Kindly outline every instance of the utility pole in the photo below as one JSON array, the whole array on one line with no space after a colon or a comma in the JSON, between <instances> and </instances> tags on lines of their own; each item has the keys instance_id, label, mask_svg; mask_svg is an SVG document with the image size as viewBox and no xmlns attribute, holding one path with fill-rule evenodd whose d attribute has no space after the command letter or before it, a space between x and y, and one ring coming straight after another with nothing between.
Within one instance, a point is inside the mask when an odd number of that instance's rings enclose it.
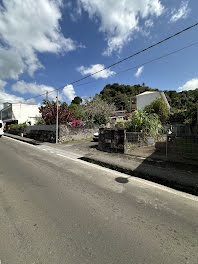
<instances>
[{"instance_id":1,"label":"utility pole","mask_svg":"<svg viewBox=\"0 0 198 264\"><path fill-rule=\"evenodd\" d=\"M46 91L46 102L48 102L48 91Z\"/></svg>"},{"instance_id":2,"label":"utility pole","mask_svg":"<svg viewBox=\"0 0 198 264\"><path fill-rule=\"evenodd\" d=\"M57 95L56 100L57 98L56 102L57 106L57 110L56 123L56 145L58 142L58 124L59 126L58 121L58 112L59 106L58 108L59 96L59 89L57 89Z\"/></svg>"}]
</instances>

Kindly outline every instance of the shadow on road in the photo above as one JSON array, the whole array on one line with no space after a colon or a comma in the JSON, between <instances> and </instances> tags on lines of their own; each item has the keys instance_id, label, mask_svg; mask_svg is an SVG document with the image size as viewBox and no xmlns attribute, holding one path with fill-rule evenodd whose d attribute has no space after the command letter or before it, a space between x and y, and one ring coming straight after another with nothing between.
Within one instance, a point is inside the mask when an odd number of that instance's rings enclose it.
<instances>
[{"instance_id":1,"label":"shadow on road","mask_svg":"<svg viewBox=\"0 0 198 264\"><path fill-rule=\"evenodd\" d=\"M115 180L117 183L124 184L128 184L130 176L134 176L160 184L177 190L187 192L194 195L198 195L198 170L196 164L190 164L174 161L169 161L165 159L165 153L161 152L157 149L150 155L145 156L147 157L142 157L134 155L130 156L125 154L111 152L108 156L107 153L103 155L104 152L98 149L98 145L96 144L88 147L92 149L97 149L97 155L86 156L81 158L82 160L102 166L125 174L130 175L128 178L124 177L116 177ZM139 164L136 168L133 164Z\"/></svg>"}]
</instances>

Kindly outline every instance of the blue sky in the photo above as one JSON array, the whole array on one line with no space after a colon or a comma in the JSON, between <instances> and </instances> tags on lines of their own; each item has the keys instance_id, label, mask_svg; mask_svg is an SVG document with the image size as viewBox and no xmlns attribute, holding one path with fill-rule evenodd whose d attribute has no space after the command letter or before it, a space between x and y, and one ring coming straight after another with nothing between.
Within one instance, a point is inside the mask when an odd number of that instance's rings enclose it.
<instances>
[{"instance_id":1,"label":"blue sky","mask_svg":"<svg viewBox=\"0 0 198 264\"><path fill-rule=\"evenodd\" d=\"M44 97L27 99L49 91L50 100L55 98L56 88L63 87L60 93L61 99L70 102L74 96L89 97L101 91L106 84L117 82L121 84L139 84L144 83L153 88L180 91L198 88L198 62L197 58L198 44L155 62L123 73L119 72L130 67L135 67L158 57L189 45L198 41L198 26L188 31L183 34L97 75L81 82L77 85L67 85L72 82L113 63L197 22L198 1L194 0L127 0L123 1L117 0L0 0L0 108L3 102L17 102L40 103ZM89 84L80 85L89 82Z\"/></svg>"}]
</instances>

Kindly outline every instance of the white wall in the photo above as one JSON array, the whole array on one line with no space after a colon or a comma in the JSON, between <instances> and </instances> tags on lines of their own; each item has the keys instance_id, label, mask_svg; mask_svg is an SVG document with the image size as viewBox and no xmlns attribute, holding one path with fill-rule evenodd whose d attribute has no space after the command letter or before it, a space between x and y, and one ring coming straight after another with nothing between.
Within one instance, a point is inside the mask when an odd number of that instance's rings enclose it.
<instances>
[{"instance_id":1,"label":"white wall","mask_svg":"<svg viewBox=\"0 0 198 264\"><path fill-rule=\"evenodd\" d=\"M13 118L14 120L18 120L18 124L30 121L33 126L35 123L35 118L36 116L40 116L39 109L38 110L38 105L31 105L19 103L20 104L12 104L12 108Z\"/></svg>"},{"instance_id":2,"label":"white wall","mask_svg":"<svg viewBox=\"0 0 198 264\"><path fill-rule=\"evenodd\" d=\"M165 99L163 95L162 94L162 93L156 91L156 92L149 93L137 95L136 98L137 111L138 110L143 110L146 106L150 104L155 100L159 98L161 98L166 102L168 107L169 107L168 103L165 96Z\"/></svg>"}]
</instances>

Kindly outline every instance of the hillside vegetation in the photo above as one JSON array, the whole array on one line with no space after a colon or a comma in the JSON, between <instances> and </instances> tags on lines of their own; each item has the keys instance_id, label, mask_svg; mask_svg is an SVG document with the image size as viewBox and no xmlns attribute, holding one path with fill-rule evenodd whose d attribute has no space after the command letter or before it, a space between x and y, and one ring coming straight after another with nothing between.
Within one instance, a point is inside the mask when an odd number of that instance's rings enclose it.
<instances>
[{"instance_id":1,"label":"hillside vegetation","mask_svg":"<svg viewBox=\"0 0 198 264\"><path fill-rule=\"evenodd\" d=\"M165 90L164 92L171 107L171 113L168 121L172 123L182 123L190 126L195 124L197 120L197 115L198 93L198 89L193 90L179 92ZM147 86L143 83L142 85L138 84L133 86L115 83L106 85L100 93L101 98L109 103L113 103L116 107L118 111L123 109L130 110L131 98L137 95L146 91L159 91L158 89L154 89Z\"/></svg>"}]
</instances>

